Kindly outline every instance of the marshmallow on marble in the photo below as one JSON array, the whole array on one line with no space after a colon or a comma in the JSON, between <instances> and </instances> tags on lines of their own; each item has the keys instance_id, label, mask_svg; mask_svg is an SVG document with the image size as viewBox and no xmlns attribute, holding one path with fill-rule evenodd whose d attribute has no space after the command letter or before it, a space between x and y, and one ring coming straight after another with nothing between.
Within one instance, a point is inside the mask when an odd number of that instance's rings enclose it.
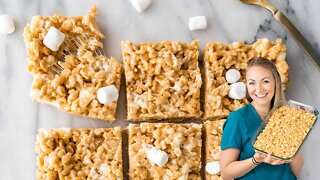
<instances>
[{"instance_id":1,"label":"marshmallow on marble","mask_svg":"<svg viewBox=\"0 0 320 180\"><path fill-rule=\"evenodd\" d=\"M7 14L2 14L4 15L0 15L0 33L6 35L13 33L15 31L15 27L13 19Z\"/></svg>"},{"instance_id":2,"label":"marshmallow on marble","mask_svg":"<svg viewBox=\"0 0 320 180\"><path fill-rule=\"evenodd\" d=\"M65 35L57 29L55 27L51 27L47 33L43 41L44 45L53 51L58 51L60 46L63 42L65 38Z\"/></svg>"},{"instance_id":3,"label":"marshmallow on marble","mask_svg":"<svg viewBox=\"0 0 320 180\"><path fill-rule=\"evenodd\" d=\"M207 27L207 23L206 16L195 16L190 18L189 19L189 28L192 32L194 30L206 29Z\"/></svg>"},{"instance_id":4,"label":"marshmallow on marble","mask_svg":"<svg viewBox=\"0 0 320 180\"><path fill-rule=\"evenodd\" d=\"M110 104L114 101L117 101L119 96L118 89L113 85L109 85L111 86L108 86L100 88L99 89L97 93L97 97L98 101L102 104Z\"/></svg>"},{"instance_id":5,"label":"marshmallow on marble","mask_svg":"<svg viewBox=\"0 0 320 180\"><path fill-rule=\"evenodd\" d=\"M237 100L243 99L246 95L246 87L245 83L241 82L236 82L238 83L234 83L230 85L229 97L235 99L239 99Z\"/></svg>"},{"instance_id":6,"label":"marshmallow on marble","mask_svg":"<svg viewBox=\"0 0 320 180\"><path fill-rule=\"evenodd\" d=\"M228 83L233 83L237 82L240 78L241 76L240 72L236 69L229 69L226 73L226 79Z\"/></svg>"},{"instance_id":7,"label":"marshmallow on marble","mask_svg":"<svg viewBox=\"0 0 320 180\"><path fill-rule=\"evenodd\" d=\"M168 161L168 157L169 158L167 153L154 147L153 147L147 151L147 157L152 163L156 164L161 167L165 165Z\"/></svg>"},{"instance_id":8,"label":"marshmallow on marble","mask_svg":"<svg viewBox=\"0 0 320 180\"><path fill-rule=\"evenodd\" d=\"M141 12L148 8L151 3L151 0L130 0L131 3L135 9L139 12Z\"/></svg>"},{"instance_id":9,"label":"marshmallow on marble","mask_svg":"<svg viewBox=\"0 0 320 180\"><path fill-rule=\"evenodd\" d=\"M207 163L205 168L208 173L212 175L217 174L220 172L220 165L218 161L215 161Z\"/></svg>"}]
</instances>

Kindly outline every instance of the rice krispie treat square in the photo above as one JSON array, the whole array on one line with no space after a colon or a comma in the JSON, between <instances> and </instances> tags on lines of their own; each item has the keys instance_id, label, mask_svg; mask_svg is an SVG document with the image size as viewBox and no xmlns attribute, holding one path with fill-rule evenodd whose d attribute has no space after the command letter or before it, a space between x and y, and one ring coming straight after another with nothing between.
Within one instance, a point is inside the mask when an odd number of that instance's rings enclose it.
<instances>
[{"instance_id":1,"label":"rice krispie treat square","mask_svg":"<svg viewBox=\"0 0 320 180\"><path fill-rule=\"evenodd\" d=\"M127 119L137 121L153 119L193 118L199 118L202 114L200 107L200 90L202 82L200 70L198 64L198 59L199 53L198 49L199 41L194 41L190 44L172 41L164 41L160 43L154 43L146 42L135 44L129 41L123 41L122 46L123 61L126 79L127 101Z\"/></svg>"},{"instance_id":2,"label":"rice krispie treat square","mask_svg":"<svg viewBox=\"0 0 320 180\"><path fill-rule=\"evenodd\" d=\"M115 95L119 94L121 73L121 66L116 59L103 56L100 50L103 46L101 41L104 37L99 30L96 24L96 7L94 6L87 15L74 17L62 16L57 14L52 16L37 16L33 17L31 23L26 25L24 32L24 39L26 46L28 61L27 71L33 75L31 95L34 100L52 105L62 110L76 115L112 121L115 120L115 116L117 105L117 100L106 103L98 99L97 94L99 89L105 87L112 87ZM44 40L49 30L54 27L66 36L58 51L53 51L44 44Z\"/></svg>"},{"instance_id":3,"label":"rice krispie treat square","mask_svg":"<svg viewBox=\"0 0 320 180\"><path fill-rule=\"evenodd\" d=\"M128 130L129 158L129 178L132 179L201 179L200 173L201 163L201 145L202 147L201 133L202 125L193 123L189 124L159 123L143 123L139 124L129 124Z\"/></svg>"},{"instance_id":4,"label":"rice krispie treat square","mask_svg":"<svg viewBox=\"0 0 320 180\"><path fill-rule=\"evenodd\" d=\"M56 179L123 179L122 164L122 146L121 127L116 127L114 128L84 129L68 129L64 128L56 129L39 129L36 139L37 165L37 179L55 180Z\"/></svg>"},{"instance_id":5,"label":"rice krispie treat square","mask_svg":"<svg viewBox=\"0 0 320 180\"><path fill-rule=\"evenodd\" d=\"M215 43L208 43L204 49L204 70L203 68L205 90L204 95L204 118L213 120L217 119L226 118L230 112L234 111L248 103L247 98L239 99L233 99L228 96L230 85L226 79L226 72L231 69L235 69L239 71L241 76L238 82L245 82L245 71L249 60L256 57L264 57L274 62L280 74L284 89L286 89L289 80L288 77L288 65L285 60L286 54L286 46L282 43L281 39L277 39L276 41L272 42L267 39L263 38L257 40L254 44L248 45L243 42L235 42L231 44Z\"/></svg>"},{"instance_id":6,"label":"rice krispie treat square","mask_svg":"<svg viewBox=\"0 0 320 180\"><path fill-rule=\"evenodd\" d=\"M205 137L205 150L206 154L205 163L206 167L205 174L207 180L222 180L222 178L220 172L217 167L220 167L219 162L220 158L221 146L222 131L222 127L225 121L225 119L220 120L212 121L207 121L204 123L206 139Z\"/></svg>"}]
</instances>

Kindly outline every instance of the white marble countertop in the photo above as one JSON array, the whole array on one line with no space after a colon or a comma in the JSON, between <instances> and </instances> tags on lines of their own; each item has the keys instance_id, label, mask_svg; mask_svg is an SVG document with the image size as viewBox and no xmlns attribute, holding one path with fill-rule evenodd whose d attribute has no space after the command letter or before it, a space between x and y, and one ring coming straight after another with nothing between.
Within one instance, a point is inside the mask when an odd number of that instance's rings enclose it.
<instances>
[{"instance_id":1,"label":"white marble countertop","mask_svg":"<svg viewBox=\"0 0 320 180\"><path fill-rule=\"evenodd\" d=\"M97 4L99 9L98 24L102 32L107 37L103 40L107 56L112 56L120 60L121 56L120 40L131 40L135 42L147 41L178 40L190 42L194 39L199 39L201 50L207 42L218 41L228 43L235 41L245 41L250 44L258 38L266 37L272 40L280 36L287 46L287 61L290 67L290 85L286 93L287 98L302 102L320 108L320 71L315 67L297 44L272 17L269 12L261 8L242 4L237 0L200 0L196 1L184 0L154 0L149 8L144 13L138 13L131 5L128 0L97 0L91 1L67 0L63 1L51 0L44 1L36 0L25 1L13 0L0 0L0 14L8 13L15 19L16 31L8 36L0 35L0 154L0 179L35 179L36 166L35 143L35 137L38 128L77 127L104 127L120 125L126 127L125 116L126 112L124 103L125 95L122 91L116 120L112 125L103 121L73 116L48 105L32 102L29 93L32 77L26 71L26 53L22 35L24 26L31 21L31 17L37 15L51 15L57 12L63 15L83 15L88 12L91 5ZM319 53L320 30L320 1L316 0L301 1L289 0L278 1L272 0L273 4L285 13L288 17L303 33ZM319 140L320 124L317 123L303 147L302 151L305 161L300 179L307 180L313 180L320 177L320 145ZM208 29L199 31L189 31L188 26L189 17L196 15L206 15L208 22Z\"/></svg>"}]
</instances>

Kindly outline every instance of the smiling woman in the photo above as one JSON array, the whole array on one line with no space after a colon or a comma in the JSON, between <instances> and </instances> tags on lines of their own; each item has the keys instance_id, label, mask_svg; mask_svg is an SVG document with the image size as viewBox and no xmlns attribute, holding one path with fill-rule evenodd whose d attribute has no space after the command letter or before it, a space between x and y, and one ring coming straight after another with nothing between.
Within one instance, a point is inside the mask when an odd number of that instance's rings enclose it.
<instances>
[{"instance_id":1,"label":"smiling woman","mask_svg":"<svg viewBox=\"0 0 320 180\"><path fill-rule=\"evenodd\" d=\"M221 146L222 151L220 156L221 172L223 179L244 179L248 180L255 179L285 179L287 180L296 179L302 168L303 164L303 159L300 152L295 159L289 163L272 158L270 154L267 156L263 156L255 152L250 142L252 137L258 128L262 121L266 121L266 116L272 108L277 108L274 106L281 106L280 102L286 101L282 88L280 76L275 65L269 60L261 57L250 60L248 63L246 71L246 76L247 98L250 103L242 108L230 113L223 127L223 132Z\"/></svg>"},{"instance_id":2,"label":"smiling woman","mask_svg":"<svg viewBox=\"0 0 320 180\"><path fill-rule=\"evenodd\" d=\"M285 105L280 102L285 102L285 98L282 87L281 80L280 76L275 65L269 60L261 57L252 60L248 62L246 74L247 83L246 81L247 89L247 93L246 97L248 101L252 103L253 106L260 116L263 121L269 112L275 105L280 106Z\"/></svg>"}]
</instances>

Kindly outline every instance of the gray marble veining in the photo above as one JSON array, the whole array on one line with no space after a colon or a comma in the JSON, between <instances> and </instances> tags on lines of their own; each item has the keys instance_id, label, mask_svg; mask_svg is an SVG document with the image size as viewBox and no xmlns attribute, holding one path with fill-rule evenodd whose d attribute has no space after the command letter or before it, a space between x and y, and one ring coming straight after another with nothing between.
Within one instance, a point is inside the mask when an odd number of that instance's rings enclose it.
<instances>
[{"instance_id":1,"label":"gray marble veining","mask_svg":"<svg viewBox=\"0 0 320 180\"><path fill-rule=\"evenodd\" d=\"M254 42L258 38L265 37L273 40L280 36L287 46L287 61L290 67L290 85L286 93L287 98L302 102L320 108L320 73L297 44L272 17L268 11L258 7L245 5L237 0L201 0L197 1L181 0L154 0L149 8L143 13L137 13L128 0L101 0L87 1L67 0L63 1L49 0L45 1L35 0L24 1L14 0L9 1L0 0L0 14L8 13L15 19L16 31L8 36L0 35L0 179L35 179L36 164L34 148L35 136L38 128L47 127L53 128L62 127L105 127L118 125L126 126L125 118L126 110L124 105L125 101L124 86L122 88L117 116L117 121L112 124L102 121L72 116L48 105L32 102L29 96L32 77L26 71L26 54L22 35L24 26L31 21L31 17L37 15L51 15L57 12L64 15L84 15L94 3L99 6L98 24L105 37L104 42L106 54L121 60L121 52L120 41L125 40L131 40L135 42L148 41L177 40L189 42L199 38L201 50L207 42L217 41L227 43L238 41ZM319 52L320 33L318 33L320 28L320 1L316 0L301 1L285 0L281 1L271 0L273 4L286 14L289 18ZM320 177L320 145L319 141L320 125L317 123L302 149L305 162L300 178L304 180L313 180ZM199 31L189 31L188 26L189 17L196 15L206 15L208 22L208 29Z\"/></svg>"}]
</instances>

